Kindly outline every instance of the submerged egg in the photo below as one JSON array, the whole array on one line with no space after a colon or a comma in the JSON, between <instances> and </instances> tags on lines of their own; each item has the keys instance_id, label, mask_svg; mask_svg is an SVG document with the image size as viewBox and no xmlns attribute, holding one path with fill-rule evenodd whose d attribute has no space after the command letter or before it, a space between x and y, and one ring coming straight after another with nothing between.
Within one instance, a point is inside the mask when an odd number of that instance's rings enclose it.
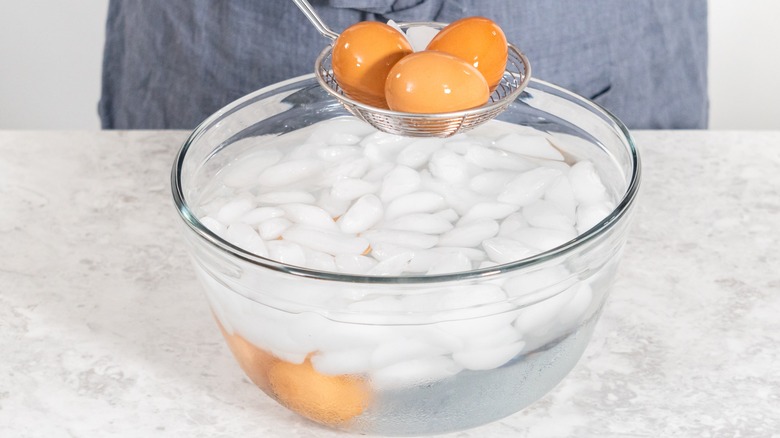
<instances>
[{"instance_id":1,"label":"submerged egg","mask_svg":"<svg viewBox=\"0 0 780 438\"><path fill-rule=\"evenodd\" d=\"M440 113L464 110L481 106L487 102L490 92L484 76L474 67L461 59L447 53L432 51L424 51L409 55L397 62L388 75L385 87L385 95L390 110L412 113Z\"/></svg>"},{"instance_id":2,"label":"submerged egg","mask_svg":"<svg viewBox=\"0 0 780 438\"><path fill-rule=\"evenodd\" d=\"M482 17L467 17L451 23L436 34L428 45L426 50L434 50L448 53L464 60L479 70L484 76L491 90L495 89L505 71L508 51L506 37L501 28L492 20Z\"/></svg>"},{"instance_id":3,"label":"submerged egg","mask_svg":"<svg viewBox=\"0 0 780 438\"><path fill-rule=\"evenodd\" d=\"M220 330L236 360L241 368L250 379L254 383L266 393L271 394L271 388L268 379L267 372L271 365L279 360L270 354L254 346L238 334L231 334L227 332L219 321L220 320L216 320Z\"/></svg>"},{"instance_id":4,"label":"submerged egg","mask_svg":"<svg viewBox=\"0 0 780 438\"><path fill-rule=\"evenodd\" d=\"M318 422L330 425L338 425L355 417L363 412L367 407L370 397L369 389L367 384L362 378L343 375L333 376L321 374L313 368L311 361L307 358L302 364L296 364L280 361L273 364L267 373L273 392L280 402L297 413Z\"/></svg>"},{"instance_id":5,"label":"submerged egg","mask_svg":"<svg viewBox=\"0 0 780 438\"><path fill-rule=\"evenodd\" d=\"M384 91L385 81L389 72L399 59L413 52L411 45L403 34L387 24L367 21L354 24L342 32L335 41L332 53L332 65L335 78L346 95L363 103L382 108L388 108L385 102Z\"/></svg>"}]
</instances>

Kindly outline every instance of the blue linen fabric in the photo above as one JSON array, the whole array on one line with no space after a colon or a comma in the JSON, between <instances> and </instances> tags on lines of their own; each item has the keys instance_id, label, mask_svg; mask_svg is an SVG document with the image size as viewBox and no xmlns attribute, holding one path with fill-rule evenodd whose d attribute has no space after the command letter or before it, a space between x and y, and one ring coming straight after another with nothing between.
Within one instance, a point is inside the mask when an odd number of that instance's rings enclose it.
<instances>
[{"instance_id":1,"label":"blue linen fabric","mask_svg":"<svg viewBox=\"0 0 780 438\"><path fill-rule=\"evenodd\" d=\"M707 0L553 0L315 0L311 2L326 23L337 32L356 22L365 20L426 21L451 22L462 17L479 15L493 19L504 29L508 39L526 53L532 62L534 76L572 90L603 105L632 128L657 129L706 128L708 108L707 87ZM191 129L222 106L263 86L313 71L316 55L330 42L319 34L290 0L110 0L103 66L103 81L99 112L104 129Z\"/></svg>"}]
</instances>

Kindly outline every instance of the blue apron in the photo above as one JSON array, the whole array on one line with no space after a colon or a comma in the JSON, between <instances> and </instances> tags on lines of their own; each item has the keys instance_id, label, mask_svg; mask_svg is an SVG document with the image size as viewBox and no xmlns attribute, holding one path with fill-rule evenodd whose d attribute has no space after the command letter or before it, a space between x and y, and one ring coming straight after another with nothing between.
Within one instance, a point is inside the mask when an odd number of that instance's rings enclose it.
<instances>
[{"instance_id":1,"label":"blue apron","mask_svg":"<svg viewBox=\"0 0 780 438\"><path fill-rule=\"evenodd\" d=\"M361 20L431 21L450 22L465 16L481 15L493 19L504 29L508 39L528 55L536 78L552 82L592 99L609 109L630 127L650 129L707 128L707 0L555 0L315 0L311 2L327 24L337 32ZM288 78L312 72L315 57L329 41L319 34L290 0L110 0L103 68L102 97L98 107L104 129L191 129L222 106L254 90Z\"/></svg>"}]
</instances>

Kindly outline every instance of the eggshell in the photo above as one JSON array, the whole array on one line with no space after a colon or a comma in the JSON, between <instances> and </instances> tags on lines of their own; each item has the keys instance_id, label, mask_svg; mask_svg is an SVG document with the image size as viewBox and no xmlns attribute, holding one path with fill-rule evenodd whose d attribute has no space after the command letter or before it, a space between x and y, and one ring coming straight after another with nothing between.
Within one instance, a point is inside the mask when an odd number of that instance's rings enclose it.
<instances>
[{"instance_id":1,"label":"eggshell","mask_svg":"<svg viewBox=\"0 0 780 438\"><path fill-rule=\"evenodd\" d=\"M279 361L275 357L253 345L237 334L229 334L224 328L221 323L217 320L220 330L236 360L241 368L250 379L254 383L261 389L268 394L272 394L267 372L271 364Z\"/></svg>"},{"instance_id":2,"label":"eggshell","mask_svg":"<svg viewBox=\"0 0 780 438\"><path fill-rule=\"evenodd\" d=\"M413 52L412 47L404 35L387 24L376 22L367 21L354 24L342 32L334 43L332 54L332 65L334 74L339 85L347 96L359 101L376 107L387 108L384 96L384 86L388 73L397 61L406 55Z\"/></svg>"},{"instance_id":3,"label":"eggshell","mask_svg":"<svg viewBox=\"0 0 780 438\"><path fill-rule=\"evenodd\" d=\"M498 25L490 19L482 17L468 17L456 21L443 28L431 41L427 46L427 50L441 51L461 58L479 70L485 78L491 90L494 90L502 78L505 71L508 52L507 41L504 33Z\"/></svg>"},{"instance_id":4,"label":"eggshell","mask_svg":"<svg viewBox=\"0 0 780 438\"><path fill-rule=\"evenodd\" d=\"M414 113L440 113L464 110L480 106L487 102L490 92L484 77L477 69L459 58L442 52L424 51L409 55L400 60L391 70L385 86L385 95L389 108L395 111Z\"/></svg>"},{"instance_id":5,"label":"eggshell","mask_svg":"<svg viewBox=\"0 0 780 438\"><path fill-rule=\"evenodd\" d=\"M321 374L314 369L308 357L302 364L296 364L280 361L273 363L268 372L269 381L272 389L279 402L301 415L318 422L328 425L339 425L361 414L366 408L370 400L370 393L368 385L362 378L345 375L332 376Z\"/></svg>"}]
</instances>

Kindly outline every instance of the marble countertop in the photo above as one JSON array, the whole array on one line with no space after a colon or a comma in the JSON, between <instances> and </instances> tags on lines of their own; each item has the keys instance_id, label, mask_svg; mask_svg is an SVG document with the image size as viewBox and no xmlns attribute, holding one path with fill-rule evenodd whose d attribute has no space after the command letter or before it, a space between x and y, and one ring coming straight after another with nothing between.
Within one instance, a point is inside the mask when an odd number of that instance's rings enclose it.
<instances>
[{"instance_id":1,"label":"marble countertop","mask_svg":"<svg viewBox=\"0 0 780 438\"><path fill-rule=\"evenodd\" d=\"M215 325L185 253L169 188L169 171L174 155L187 134L181 131L110 132L0 132L0 437L184 436L189 437L338 437L346 434L324 429L285 410L255 388L235 364ZM587 351L571 374L552 392L526 410L500 421L449 437L662 437L780 437L780 132L639 131L634 134L643 153L644 179L633 228L615 287Z\"/></svg>"}]
</instances>

